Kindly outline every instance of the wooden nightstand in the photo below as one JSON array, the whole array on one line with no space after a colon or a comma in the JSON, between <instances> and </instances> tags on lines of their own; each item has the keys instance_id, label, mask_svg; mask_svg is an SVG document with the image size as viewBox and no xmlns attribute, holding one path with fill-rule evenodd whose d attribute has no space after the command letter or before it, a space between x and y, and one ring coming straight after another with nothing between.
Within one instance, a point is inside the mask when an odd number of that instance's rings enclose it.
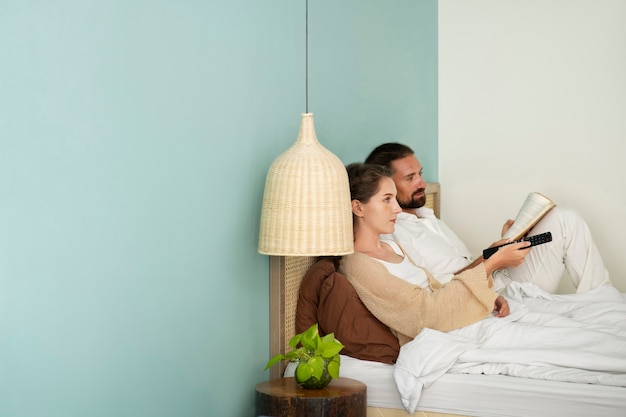
<instances>
[{"instance_id":1,"label":"wooden nightstand","mask_svg":"<svg viewBox=\"0 0 626 417\"><path fill-rule=\"evenodd\" d=\"M366 385L356 380L347 378L333 379L327 387L319 390L304 389L299 386L293 377L270 380L256 385L256 416L290 417L366 417L367 402Z\"/></svg>"}]
</instances>

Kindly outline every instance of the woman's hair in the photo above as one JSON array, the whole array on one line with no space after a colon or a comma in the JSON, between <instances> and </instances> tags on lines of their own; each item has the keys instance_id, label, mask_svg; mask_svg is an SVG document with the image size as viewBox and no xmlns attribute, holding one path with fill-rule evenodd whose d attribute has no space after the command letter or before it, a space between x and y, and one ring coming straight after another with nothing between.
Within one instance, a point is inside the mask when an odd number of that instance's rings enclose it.
<instances>
[{"instance_id":1,"label":"woman's hair","mask_svg":"<svg viewBox=\"0 0 626 417\"><path fill-rule=\"evenodd\" d=\"M389 169L380 165L357 163L352 163L346 167L348 174L350 188L351 200L358 200L363 203L368 203L372 196L379 190L380 182L383 177L391 177L391 173Z\"/></svg>"},{"instance_id":2,"label":"woman's hair","mask_svg":"<svg viewBox=\"0 0 626 417\"><path fill-rule=\"evenodd\" d=\"M372 164L381 165L391 169L391 163L396 160L403 158L410 155L414 155L413 150L408 146L398 143L387 143L380 145L371 152L364 162L367 164Z\"/></svg>"}]
</instances>

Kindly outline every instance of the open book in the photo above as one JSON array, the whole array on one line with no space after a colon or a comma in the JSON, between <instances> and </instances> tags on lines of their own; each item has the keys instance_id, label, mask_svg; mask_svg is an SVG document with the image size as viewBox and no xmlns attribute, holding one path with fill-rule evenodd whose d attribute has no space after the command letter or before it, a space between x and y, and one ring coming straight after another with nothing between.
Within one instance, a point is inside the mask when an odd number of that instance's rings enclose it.
<instances>
[{"instance_id":1,"label":"open book","mask_svg":"<svg viewBox=\"0 0 626 417\"><path fill-rule=\"evenodd\" d=\"M519 212L514 220L514 223L503 236L503 238L514 240L518 240L527 234L530 229L546 214L557 205L554 202L544 195L537 192L530 192L521 207Z\"/></svg>"}]
</instances>

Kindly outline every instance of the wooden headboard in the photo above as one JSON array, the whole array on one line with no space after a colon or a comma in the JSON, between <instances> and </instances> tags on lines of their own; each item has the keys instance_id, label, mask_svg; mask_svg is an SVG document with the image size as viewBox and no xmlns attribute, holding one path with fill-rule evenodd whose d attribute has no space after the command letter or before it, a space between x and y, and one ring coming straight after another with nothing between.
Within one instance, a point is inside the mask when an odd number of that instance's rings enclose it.
<instances>
[{"instance_id":1,"label":"wooden headboard","mask_svg":"<svg viewBox=\"0 0 626 417\"><path fill-rule=\"evenodd\" d=\"M300 283L308 270L316 261L318 257L294 257L270 256L270 358L280 353L285 353L289 348L288 342L295 334L295 315ZM426 191L427 197L426 206L433 209L436 216L440 217L440 187L438 183L428 183ZM270 379L280 378L283 374L286 365L284 361L270 368Z\"/></svg>"}]
</instances>

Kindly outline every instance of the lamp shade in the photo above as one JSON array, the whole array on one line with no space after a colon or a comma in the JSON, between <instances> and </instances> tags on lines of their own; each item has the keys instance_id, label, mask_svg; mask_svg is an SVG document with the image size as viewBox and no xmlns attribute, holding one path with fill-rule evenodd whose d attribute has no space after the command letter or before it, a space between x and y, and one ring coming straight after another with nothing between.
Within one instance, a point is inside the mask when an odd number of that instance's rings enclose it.
<instances>
[{"instance_id":1,"label":"lamp shade","mask_svg":"<svg viewBox=\"0 0 626 417\"><path fill-rule=\"evenodd\" d=\"M294 256L345 255L353 252L353 235L349 183L346 169L340 159L320 144L315 133L312 113L303 113L300 130L296 143L274 160L268 172L265 185L261 217L258 252L269 255Z\"/></svg>"}]
</instances>

